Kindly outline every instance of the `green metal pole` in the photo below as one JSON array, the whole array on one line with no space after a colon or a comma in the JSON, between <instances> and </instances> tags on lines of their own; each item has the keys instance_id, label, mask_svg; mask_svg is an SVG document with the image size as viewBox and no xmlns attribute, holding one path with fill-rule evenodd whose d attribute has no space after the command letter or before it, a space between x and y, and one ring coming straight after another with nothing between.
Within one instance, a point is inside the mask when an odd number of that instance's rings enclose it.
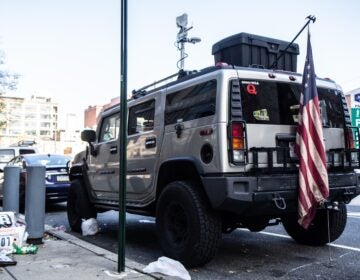
<instances>
[{"instance_id":1,"label":"green metal pole","mask_svg":"<svg viewBox=\"0 0 360 280\"><path fill-rule=\"evenodd\" d=\"M118 248L118 272L125 271L125 255L126 211L126 184L127 162L126 156L127 134L127 0L122 0L121 3L121 74L120 103L120 152L119 197L119 225Z\"/></svg>"}]
</instances>

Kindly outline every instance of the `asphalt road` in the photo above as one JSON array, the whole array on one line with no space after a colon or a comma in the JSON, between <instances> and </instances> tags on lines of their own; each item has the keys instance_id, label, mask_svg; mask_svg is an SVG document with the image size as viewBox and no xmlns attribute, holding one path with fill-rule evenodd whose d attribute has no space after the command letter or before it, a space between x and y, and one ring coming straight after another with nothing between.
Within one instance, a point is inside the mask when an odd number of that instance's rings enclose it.
<instances>
[{"instance_id":1,"label":"asphalt road","mask_svg":"<svg viewBox=\"0 0 360 280\"><path fill-rule=\"evenodd\" d=\"M345 230L341 237L329 246L317 247L298 245L286 234L281 225L270 227L259 233L255 233L239 229L230 234L224 234L219 252L213 260L203 267L189 270L192 279L269 279L360 279L360 198L348 206L348 222ZM162 253L157 242L154 218L127 214L126 227L126 257L145 265L156 260ZM83 239L114 252L118 251L118 211L109 211L98 215L98 222L101 230L97 235L84 237L80 234L72 233ZM46 223L58 227L64 225L70 231L66 217L65 204L60 204L47 209Z\"/></svg>"}]
</instances>

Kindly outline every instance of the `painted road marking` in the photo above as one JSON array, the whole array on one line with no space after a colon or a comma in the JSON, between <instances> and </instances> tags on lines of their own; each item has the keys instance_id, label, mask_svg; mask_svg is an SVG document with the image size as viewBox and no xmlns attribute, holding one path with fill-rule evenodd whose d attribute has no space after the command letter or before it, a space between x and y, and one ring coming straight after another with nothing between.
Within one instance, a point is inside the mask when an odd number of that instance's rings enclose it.
<instances>
[{"instance_id":1,"label":"painted road marking","mask_svg":"<svg viewBox=\"0 0 360 280\"><path fill-rule=\"evenodd\" d=\"M356 218L360 218L360 212L349 212L347 213L348 217Z\"/></svg>"},{"instance_id":2,"label":"painted road marking","mask_svg":"<svg viewBox=\"0 0 360 280\"><path fill-rule=\"evenodd\" d=\"M345 249L353 251L360 252L360 248L349 246L339 244L335 244L331 243L333 244L327 244L327 246L328 246ZM266 235L283 238L290 239L291 239L291 237L287 235L282 234L274 233L263 231L259 232L258 233L265 235ZM248 229L238 229L240 230L250 232Z\"/></svg>"},{"instance_id":3,"label":"painted road marking","mask_svg":"<svg viewBox=\"0 0 360 280\"><path fill-rule=\"evenodd\" d=\"M359 252L360 252L360 248L349 246L337 244L327 244L328 246L340 248L354 251ZM291 238L290 236L281 234L273 233L262 231L263 232L258 232L265 235L268 235L283 238L289 239Z\"/></svg>"}]
</instances>

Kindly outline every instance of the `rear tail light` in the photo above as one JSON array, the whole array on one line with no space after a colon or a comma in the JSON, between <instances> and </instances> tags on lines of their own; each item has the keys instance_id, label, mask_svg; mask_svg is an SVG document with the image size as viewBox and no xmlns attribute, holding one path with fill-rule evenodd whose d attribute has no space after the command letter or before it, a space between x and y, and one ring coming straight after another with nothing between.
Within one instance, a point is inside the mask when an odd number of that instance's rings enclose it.
<instances>
[{"instance_id":1,"label":"rear tail light","mask_svg":"<svg viewBox=\"0 0 360 280\"><path fill-rule=\"evenodd\" d=\"M232 124L231 122L230 133L230 142L231 148L230 146L231 159L234 164L241 164L245 163L246 138L245 135L245 124L241 122L233 122Z\"/></svg>"}]
</instances>

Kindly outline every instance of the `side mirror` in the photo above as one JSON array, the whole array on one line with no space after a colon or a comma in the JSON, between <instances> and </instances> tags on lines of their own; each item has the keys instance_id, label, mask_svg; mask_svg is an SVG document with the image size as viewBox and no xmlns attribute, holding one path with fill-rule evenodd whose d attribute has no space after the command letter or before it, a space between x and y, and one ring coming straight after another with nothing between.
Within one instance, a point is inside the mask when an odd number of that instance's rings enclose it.
<instances>
[{"instance_id":1,"label":"side mirror","mask_svg":"<svg viewBox=\"0 0 360 280\"><path fill-rule=\"evenodd\" d=\"M81 133L81 140L84 141L88 142L89 143L94 142L96 139L96 132L93 130L83 130Z\"/></svg>"},{"instance_id":2,"label":"side mirror","mask_svg":"<svg viewBox=\"0 0 360 280\"><path fill-rule=\"evenodd\" d=\"M95 148L93 143L91 143L96 141L96 132L93 130L83 130L81 133L81 140L84 141L88 142L90 149L90 154L93 156L97 156L97 151ZM86 153L86 159L88 154L89 153Z\"/></svg>"}]
</instances>

